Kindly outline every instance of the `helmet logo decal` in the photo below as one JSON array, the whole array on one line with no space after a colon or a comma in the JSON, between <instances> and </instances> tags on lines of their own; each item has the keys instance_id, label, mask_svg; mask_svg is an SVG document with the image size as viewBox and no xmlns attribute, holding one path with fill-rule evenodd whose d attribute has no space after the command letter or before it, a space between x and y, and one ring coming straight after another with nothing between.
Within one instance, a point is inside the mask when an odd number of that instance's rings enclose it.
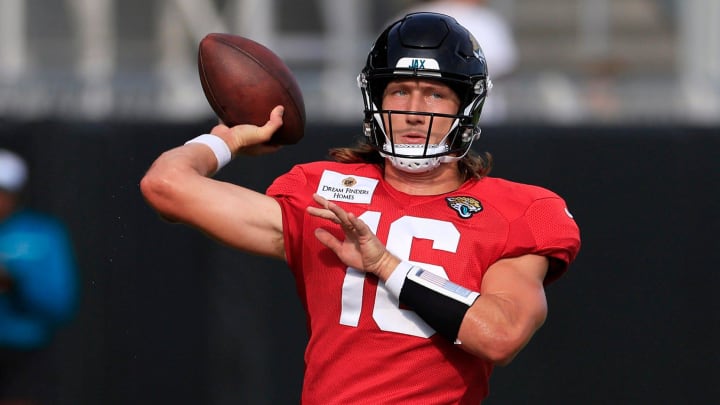
<instances>
[{"instance_id":1,"label":"helmet logo decal","mask_svg":"<svg viewBox=\"0 0 720 405\"><path fill-rule=\"evenodd\" d=\"M425 69L425 60L423 59L413 59L411 63L410 67L414 69Z\"/></svg>"},{"instance_id":2,"label":"helmet logo decal","mask_svg":"<svg viewBox=\"0 0 720 405\"><path fill-rule=\"evenodd\" d=\"M431 69L436 70L440 70L439 64L436 59L428 58L416 58L404 57L399 59L395 67L397 68L401 68L417 70Z\"/></svg>"},{"instance_id":3,"label":"helmet logo decal","mask_svg":"<svg viewBox=\"0 0 720 405\"><path fill-rule=\"evenodd\" d=\"M476 213L482 212L483 208L480 202L476 199L472 197L464 196L458 196L456 197L446 197L446 201L449 207L456 211L461 218L466 219L470 218Z\"/></svg>"}]
</instances>

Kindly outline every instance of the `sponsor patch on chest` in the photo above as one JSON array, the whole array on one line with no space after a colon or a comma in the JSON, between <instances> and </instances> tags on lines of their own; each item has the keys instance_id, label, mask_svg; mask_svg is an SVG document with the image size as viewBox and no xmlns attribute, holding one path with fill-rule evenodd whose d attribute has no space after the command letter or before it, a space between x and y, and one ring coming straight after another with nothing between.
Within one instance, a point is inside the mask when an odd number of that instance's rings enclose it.
<instances>
[{"instance_id":1,"label":"sponsor patch on chest","mask_svg":"<svg viewBox=\"0 0 720 405\"><path fill-rule=\"evenodd\" d=\"M378 183L377 179L359 176L344 174L328 170L324 170L316 193L328 200L362 204L370 204L372 196Z\"/></svg>"}]
</instances>

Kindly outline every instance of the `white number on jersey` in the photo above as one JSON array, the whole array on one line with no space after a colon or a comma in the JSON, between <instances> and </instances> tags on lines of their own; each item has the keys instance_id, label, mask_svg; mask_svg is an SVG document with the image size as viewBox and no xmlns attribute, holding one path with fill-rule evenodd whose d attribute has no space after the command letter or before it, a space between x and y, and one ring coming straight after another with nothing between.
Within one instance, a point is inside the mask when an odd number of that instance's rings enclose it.
<instances>
[{"instance_id":1,"label":"white number on jersey","mask_svg":"<svg viewBox=\"0 0 720 405\"><path fill-rule=\"evenodd\" d=\"M403 260L409 261L414 237L433 241L433 248L453 253L457 251L460 235L453 223L445 221L409 216L404 216L393 222L390 227L386 245L388 250ZM383 282L379 282L377 289L372 316L381 330L421 337L429 337L436 332L412 311L400 309L398 300L390 295ZM358 326L362 304L365 273L348 266L344 280L342 294L342 307L340 323L349 326ZM368 211L359 216L375 234L380 221L381 213L372 211ZM443 277L448 278L444 269L440 266L429 263L410 262Z\"/></svg>"}]
</instances>

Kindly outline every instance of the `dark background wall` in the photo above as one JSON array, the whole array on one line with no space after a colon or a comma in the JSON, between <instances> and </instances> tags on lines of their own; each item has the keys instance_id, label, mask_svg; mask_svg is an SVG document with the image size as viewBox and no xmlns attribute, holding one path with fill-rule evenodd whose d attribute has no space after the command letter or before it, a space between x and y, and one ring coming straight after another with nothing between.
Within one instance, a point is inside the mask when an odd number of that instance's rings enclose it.
<instances>
[{"instance_id":1,"label":"dark background wall","mask_svg":"<svg viewBox=\"0 0 720 405\"><path fill-rule=\"evenodd\" d=\"M133 124L122 123L12 122L0 122L0 147L11 147L26 155L32 167L28 205L62 216L73 235L82 272L82 305L76 319L60 332L52 346L37 360L51 377L37 388L53 399L46 404L277 404L298 402L303 366L304 320L289 272L282 263L235 252L186 227L163 222L142 200L137 183L157 154L211 128L209 122L186 125L155 123ZM478 149L493 152L496 165L492 175L551 188L566 199L582 230L583 249L568 275L548 288L549 320L513 364L496 370L487 403L585 404L710 403L720 397L717 381L720 376L718 277L718 218L720 129L716 128L665 127L505 127L485 128ZM296 163L323 158L328 147L348 144L360 128L311 126L301 144L283 149L277 155L236 160L218 176L263 191L270 181Z\"/></svg>"}]
</instances>

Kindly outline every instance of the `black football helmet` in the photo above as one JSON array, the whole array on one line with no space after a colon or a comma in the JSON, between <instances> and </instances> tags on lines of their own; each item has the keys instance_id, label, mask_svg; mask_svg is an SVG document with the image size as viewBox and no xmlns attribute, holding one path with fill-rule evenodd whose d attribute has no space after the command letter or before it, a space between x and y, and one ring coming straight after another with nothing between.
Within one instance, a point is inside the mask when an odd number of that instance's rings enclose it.
<instances>
[{"instance_id":1,"label":"black football helmet","mask_svg":"<svg viewBox=\"0 0 720 405\"><path fill-rule=\"evenodd\" d=\"M480 131L478 124L483 105L491 85L484 55L478 43L471 33L450 16L436 13L410 13L400 20L393 23L380 35L373 45L364 68L358 77L358 84L361 89L364 105L364 119L363 130L368 142L400 169L411 172L421 172L437 167L440 163L453 161L462 158L469 150L473 141L479 137ZM426 78L442 82L454 90L460 99L460 107L457 114L451 115L413 111L394 111L381 109L384 89L390 81L410 77ZM435 117L448 117L454 119L451 129L439 144L429 144L430 127L426 143L422 145L396 144L391 130L384 121L394 114L426 115L430 117L430 126Z\"/></svg>"}]
</instances>

